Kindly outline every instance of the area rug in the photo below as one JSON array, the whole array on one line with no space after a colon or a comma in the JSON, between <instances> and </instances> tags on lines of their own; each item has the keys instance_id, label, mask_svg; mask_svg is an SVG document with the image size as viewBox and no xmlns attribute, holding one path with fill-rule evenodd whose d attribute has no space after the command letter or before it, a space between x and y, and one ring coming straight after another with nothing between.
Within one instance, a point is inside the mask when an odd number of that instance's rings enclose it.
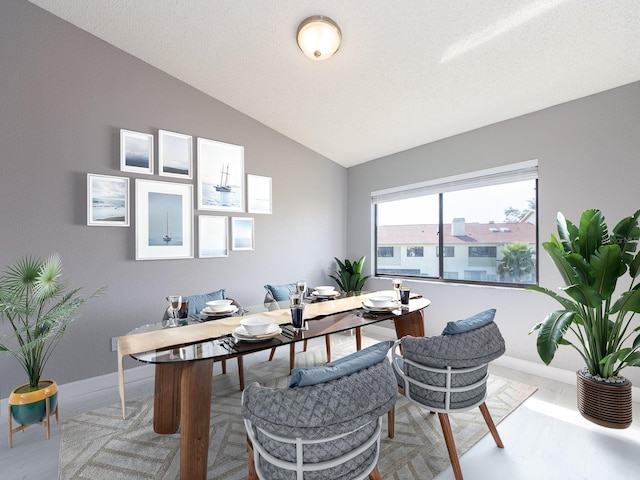
<instances>
[{"instance_id":1,"label":"area rug","mask_svg":"<svg viewBox=\"0 0 640 480\"><path fill-rule=\"evenodd\" d=\"M152 431L153 409L152 394L132 400L127 399L127 419L123 421L119 403L82 414L63 422L61 435L59 480L174 480L179 478L179 435L158 435ZM422 410L400 396L396 405L395 438L390 440L386 435L386 415L378 465L382 478L398 480L427 480L436 476L450 465L438 417ZM211 408L210 443L207 480L242 480L247 478L246 436L240 413L240 396L236 374L214 375ZM487 404L494 420L497 424L536 391L534 387L491 375L489 379ZM478 409L449 416L460 456L489 432ZM246 385L255 381L274 387L288 385L288 359L282 358L252 365L245 370ZM325 363L324 348L315 347L296 356L296 366ZM332 360L355 350L352 337L340 337L333 335L332 340ZM365 337L365 346L376 341Z\"/></svg>"}]
</instances>

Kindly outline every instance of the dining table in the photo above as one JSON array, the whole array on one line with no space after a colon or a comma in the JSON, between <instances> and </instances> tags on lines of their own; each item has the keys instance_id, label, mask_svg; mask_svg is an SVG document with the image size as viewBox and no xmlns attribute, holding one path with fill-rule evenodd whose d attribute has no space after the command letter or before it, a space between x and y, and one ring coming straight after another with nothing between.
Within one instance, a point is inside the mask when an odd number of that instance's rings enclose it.
<instances>
[{"instance_id":1,"label":"dining table","mask_svg":"<svg viewBox=\"0 0 640 480\"><path fill-rule=\"evenodd\" d=\"M289 307L281 308L276 304L240 309L229 316L211 321L201 315L187 318L177 327L166 321L141 326L118 338L118 367L120 375L119 387L124 419L125 413L123 368L123 357L129 356L141 362L155 364L153 429L157 434L174 434L180 429L180 480L205 480L209 447L210 407L213 384L213 363L284 345L290 345L290 356L294 355L297 342L355 329L357 349L361 348L360 332L365 326L389 320L393 321L397 338L407 335L424 336L424 310L431 302L419 295L414 295L406 306L397 302L380 309L373 308L368 300L376 292L365 294L311 303L305 306L305 330L296 331L292 328ZM237 335L241 319L254 315L271 317L278 331L268 338L251 341Z\"/></svg>"}]
</instances>

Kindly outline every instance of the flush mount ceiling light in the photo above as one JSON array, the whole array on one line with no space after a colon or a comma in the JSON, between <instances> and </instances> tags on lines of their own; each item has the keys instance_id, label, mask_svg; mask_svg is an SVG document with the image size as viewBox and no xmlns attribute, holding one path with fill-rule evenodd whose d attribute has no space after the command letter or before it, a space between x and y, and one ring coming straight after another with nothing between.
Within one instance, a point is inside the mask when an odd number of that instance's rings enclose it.
<instances>
[{"instance_id":1,"label":"flush mount ceiling light","mask_svg":"<svg viewBox=\"0 0 640 480\"><path fill-rule=\"evenodd\" d=\"M342 38L341 31L337 24L328 17L320 16L311 16L300 23L297 32L297 41L298 45L304 54L310 58L316 60L323 60L332 56L340 47Z\"/></svg>"}]
</instances>

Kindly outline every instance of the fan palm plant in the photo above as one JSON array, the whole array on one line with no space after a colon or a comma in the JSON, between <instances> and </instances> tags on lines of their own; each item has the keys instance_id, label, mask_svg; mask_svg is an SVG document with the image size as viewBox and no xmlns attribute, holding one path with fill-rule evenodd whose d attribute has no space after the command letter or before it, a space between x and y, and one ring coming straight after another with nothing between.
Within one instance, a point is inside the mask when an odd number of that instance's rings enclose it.
<instances>
[{"instance_id":1,"label":"fan palm plant","mask_svg":"<svg viewBox=\"0 0 640 480\"><path fill-rule=\"evenodd\" d=\"M13 356L25 370L29 381L28 391L37 390L43 370L51 354L69 326L77 317L77 311L88 300L100 294L103 288L86 297L78 295L79 288L66 293L67 283L61 278L62 272L61 258L58 254L54 254L43 260L29 255L19 259L0 277L0 318L4 326L9 325L10 329L4 328L0 333L0 352Z\"/></svg>"},{"instance_id":2,"label":"fan palm plant","mask_svg":"<svg viewBox=\"0 0 640 480\"><path fill-rule=\"evenodd\" d=\"M362 276L362 273L366 257L362 256L361 258L353 262L346 258L344 262L334 257L338 266L337 275L329 275L335 281L342 291L346 293L353 292L360 292L364 286L365 282L371 276Z\"/></svg>"},{"instance_id":3,"label":"fan palm plant","mask_svg":"<svg viewBox=\"0 0 640 480\"><path fill-rule=\"evenodd\" d=\"M578 226L567 220L558 212L557 223L558 238L551 234L551 241L542 244L563 278L564 285L561 289L566 296L538 286L532 286L528 288L543 293L558 301L562 308L551 313L531 330L537 332L537 352L546 365L551 362L559 345L569 345L580 353L590 374L606 379L617 376L624 367L640 365L640 325L633 325L634 315L640 311L640 284L636 282L640 271L640 253L636 253L640 232L638 221L640 210L620 221L610 233L601 210L592 209L583 211ZM618 282L624 275L626 282Z\"/></svg>"}]
</instances>

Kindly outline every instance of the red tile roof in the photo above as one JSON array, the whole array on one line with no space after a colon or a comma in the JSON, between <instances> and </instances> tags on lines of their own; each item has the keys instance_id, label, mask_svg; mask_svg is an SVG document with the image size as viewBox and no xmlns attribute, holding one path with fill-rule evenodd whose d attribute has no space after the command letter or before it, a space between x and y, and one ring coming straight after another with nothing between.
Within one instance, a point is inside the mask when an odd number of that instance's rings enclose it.
<instances>
[{"instance_id":1,"label":"red tile roof","mask_svg":"<svg viewBox=\"0 0 640 480\"><path fill-rule=\"evenodd\" d=\"M505 244L517 241L536 244L536 226L530 223L465 223L465 236L455 237L451 235L451 224L444 224L444 244L467 244L471 243L494 244ZM378 245L407 245L414 244L421 245L438 243L438 225L432 224L420 224L416 225L400 225L378 226ZM493 231L489 229L496 229L499 231ZM508 232L502 229L509 229Z\"/></svg>"}]
</instances>

